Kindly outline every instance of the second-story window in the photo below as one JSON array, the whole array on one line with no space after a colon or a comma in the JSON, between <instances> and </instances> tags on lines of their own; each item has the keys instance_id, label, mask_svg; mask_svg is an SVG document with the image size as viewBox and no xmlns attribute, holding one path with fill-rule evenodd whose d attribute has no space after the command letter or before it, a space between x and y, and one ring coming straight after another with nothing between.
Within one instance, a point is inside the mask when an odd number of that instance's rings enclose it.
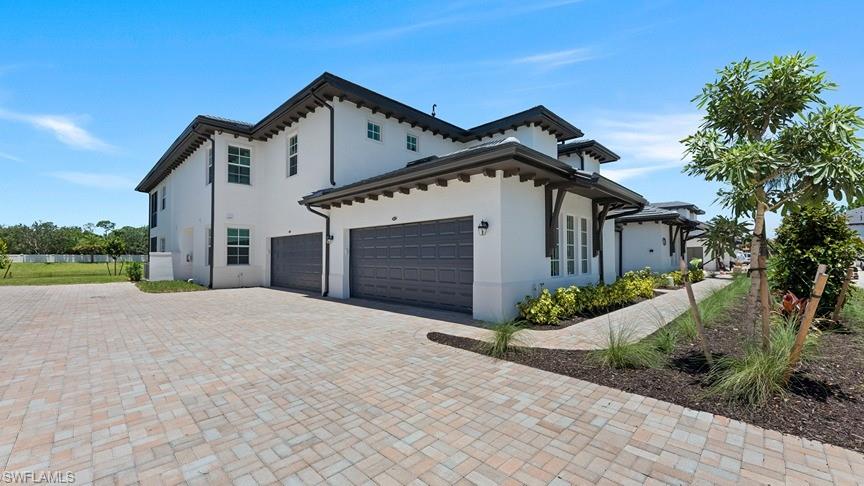
<instances>
[{"instance_id":1,"label":"second-story window","mask_svg":"<svg viewBox=\"0 0 864 486\"><path fill-rule=\"evenodd\" d=\"M163 186L162 192L161 205L161 210L165 210L167 205L167 186Z\"/></svg>"},{"instance_id":2,"label":"second-story window","mask_svg":"<svg viewBox=\"0 0 864 486\"><path fill-rule=\"evenodd\" d=\"M228 182L233 183L250 185L251 181L251 153L250 149L233 146L228 146Z\"/></svg>"},{"instance_id":3,"label":"second-story window","mask_svg":"<svg viewBox=\"0 0 864 486\"><path fill-rule=\"evenodd\" d=\"M212 183L214 174L214 165L213 150L208 148L206 154L206 175L205 179L207 184Z\"/></svg>"},{"instance_id":4,"label":"second-story window","mask_svg":"<svg viewBox=\"0 0 864 486\"><path fill-rule=\"evenodd\" d=\"M153 228L157 227L158 220L157 213L158 195L158 191L156 191L150 195L150 227Z\"/></svg>"},{"instance_id":5,"label":"second-story window","mask_svg":"<svg viewBox=\"0 0 864 486\"><path fill-rule=\"evenodd\" d=\"M406 149L413 152L418 152L419 148L417 136L410 133L406 134Z\"/></svg>"},{"instance_id":6,"label":"second-story window","mask_svg":"<svg viewBox=\"0 0 864 486\"><path fill-rule=\"evenodd\" d=\"M381 125L375 123L371 121L367 121L367 138L376 141L382 141L381 129Z\"/></svg>"},{"instance_id":7,"label":"second-story window","mask_svg":"<svg viewBox=\"0 0 864 486\"><path fill-rule=\"evenodd\" d=\"M289 177L297 174L298 164L298 135L294 135L289 138L288 145L288 163L287 174Z\"/></svg>"}]
</instances>

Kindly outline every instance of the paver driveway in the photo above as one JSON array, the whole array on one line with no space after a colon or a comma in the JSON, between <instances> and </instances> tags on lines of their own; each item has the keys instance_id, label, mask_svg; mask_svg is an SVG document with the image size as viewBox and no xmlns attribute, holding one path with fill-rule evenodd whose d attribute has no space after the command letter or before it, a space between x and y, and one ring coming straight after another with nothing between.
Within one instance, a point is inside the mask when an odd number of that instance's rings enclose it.
<instances>
[{"instance_id":1,"label":"paver driveway","mask_svg":"<svg viewBox=\"0 0 864 486\"><path fill-rule=\"evenodd\" d=\"M3 345L0 370L0 470L75 471L79 483L267 483L276 482L407 483L417 478L426 483L581 483L729 481L852 482L864 476L864 457L850 451L792 437L650 399L431 343L424 338L427 331L452 329L457 324L264 289L243 289L167 295L142 294L129 284L0 288L0 335Z\"/></svg>"}]
</instances>

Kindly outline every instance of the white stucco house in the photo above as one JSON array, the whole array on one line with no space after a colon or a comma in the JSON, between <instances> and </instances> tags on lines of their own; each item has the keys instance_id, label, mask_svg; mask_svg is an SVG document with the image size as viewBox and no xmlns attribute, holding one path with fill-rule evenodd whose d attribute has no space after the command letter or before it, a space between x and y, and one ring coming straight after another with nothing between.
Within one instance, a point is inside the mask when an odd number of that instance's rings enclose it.
<instances>
[{"instance_id":1,"label":"white stucco house","mask_svg":"<svg viewBox=\"0 0 864 486\"><path fill-rule=\"evenodd\" d=\"M191 279L214 288L264 286L298 289L336 298L356 297L469 312L477 319L496 321L514 317L518 300L543 288L614 280L618 270L615 251L615 225L607 221L614 210L641 209L647 202L638 194L600 175L602 165L619 158L599 143L582 139L582 131L541 105L467 130L329 73L325 72L257 123L244 123L211 116L196 116L135 189L149 195L151 252L170 255L174 279Z\"/></svg>"},{"instance_id":2,"label":"white stucco house","mask_svg":"<svg viewBox=\"0 0 864 486\"><path fill-rule=\"evenodd\" d=\"M697 218L705 212L693 204L681 201L650 203L643 208L635 210L624 209L613 211L611 215L615 222L615 254L620 275L629 271L650 267L653 271L663 273L678 269L681 256L688 262L694 258L704 259L705 255L703 247L690 236L698 235L703 224Z\"/></svg>"}]
</instances>

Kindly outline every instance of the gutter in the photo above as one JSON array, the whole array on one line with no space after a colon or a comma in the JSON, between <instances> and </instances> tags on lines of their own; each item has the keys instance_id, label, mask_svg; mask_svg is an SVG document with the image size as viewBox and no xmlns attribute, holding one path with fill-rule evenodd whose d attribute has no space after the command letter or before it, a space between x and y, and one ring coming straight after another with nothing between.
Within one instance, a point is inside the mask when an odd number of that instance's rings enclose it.
<instances>
[{"instance_id":1,"label":"gutter","mask_svg":"<svg viewBox=\"0 0 864 486\"><path fill-rule=\"evenodd\" d=\"M330 256L330 216L313 209L310 205L305 205L306 209L312 213L325 218L325 245L324 268L324 283L322 291L322 297L327 297L329 293Z\"/></svg>"},{"instance_id":2,"label":"gutter","mask_svg":"<svg viewBox=\"0 0 864 486\"><path fill-rule=\"evenodd\" d=\"M333 106L324 99L322 98L313 91L311 93L312 97L328 109L330 113L329 122L330 135L329 146L329 160L330 182L332 186L336 186L335 177L335 149L334 151L335 144L334 140L335 136L334 130L335 120L335 114Z\"/></svg>"}]
</instances>

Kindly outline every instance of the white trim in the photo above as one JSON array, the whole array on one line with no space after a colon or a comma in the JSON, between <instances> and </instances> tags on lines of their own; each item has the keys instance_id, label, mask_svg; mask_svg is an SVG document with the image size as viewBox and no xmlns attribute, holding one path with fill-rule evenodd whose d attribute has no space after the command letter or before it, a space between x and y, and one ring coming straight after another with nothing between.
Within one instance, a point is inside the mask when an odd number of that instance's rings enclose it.
<instances>
[{"instance_id":1,"label":"white trim","mask_svg":"<svg viewBox=\"0 0 864 486\"><path fill-rule=\"evenodd\" d=\"M567 213L564 218L564 236L563 240L564 246L564 260L566 264L566 275L577 275L578 266L577 265L578 261L577 257L578 243L578 220L575 215ZM572 245L571 244L568 239L568 232L572 232L573 240ZM573 226L572 230L568 228L568 219L572 220ZM569 251L572 247L573 255L571 260ZM572 262L572 272L570 268Z\"/></svg>"},{"instance_id":2,"label":"white trim","mask_svg":"<svg viewBox=\"0 0 864 486\"><path fill-rule=\"evenodd\" d=\"M592 237L591 232L592 228L589 219L581 216L579 219L579 257L578 261L579 265L579 274L586 275L591 273L591 261L593 256L591 246ZM582 250L584 246L587 255L583 257ZM585 230L583 235L583 222Z\"/></svg>"}]
</instances>

